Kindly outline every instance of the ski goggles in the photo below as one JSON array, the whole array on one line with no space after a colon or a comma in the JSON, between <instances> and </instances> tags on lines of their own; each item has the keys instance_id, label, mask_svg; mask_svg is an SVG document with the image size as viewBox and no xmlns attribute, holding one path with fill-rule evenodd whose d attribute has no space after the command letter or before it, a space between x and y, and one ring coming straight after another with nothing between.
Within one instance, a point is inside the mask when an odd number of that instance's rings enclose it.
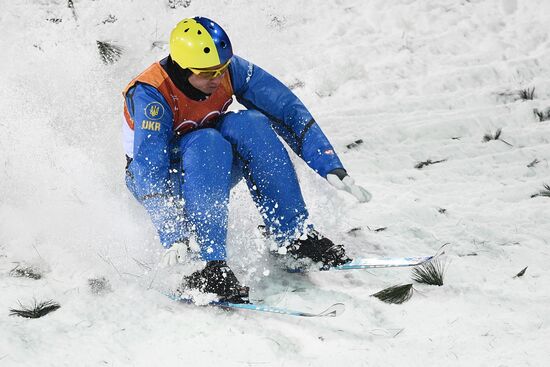
<instances>
[{"instance_id":1,"label":"ski goggles","mask_svg":"<svg viewBox=\"0 0 550 367\"><path fill-rule=\"evenodd\" d=\"M229 66L231 60L229 60L224 64L223 64L217 68L200 69L196 68L189 68L193 74L194 74L202 78L209 79L214 79L224 74Z\"/></svg>"}]
</instances>

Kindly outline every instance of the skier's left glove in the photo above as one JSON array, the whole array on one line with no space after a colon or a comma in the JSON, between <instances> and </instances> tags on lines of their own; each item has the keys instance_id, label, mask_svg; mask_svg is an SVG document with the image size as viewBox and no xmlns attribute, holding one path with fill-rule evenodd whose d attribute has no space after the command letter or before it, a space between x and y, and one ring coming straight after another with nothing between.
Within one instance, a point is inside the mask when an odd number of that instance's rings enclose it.
<instances>
[{"instance_id":1,"label":"skier's left glove","mask_svg":"<svg viewBox=\"0 0 550 367\"><path fill-rule=\"evenodd\" d=\"M346 170L342 168L338 168L331 171L327 174L327 181L338 190L346 191L355 197L361 203L370 201L372 197L369 191L358 185L356 185L354 180L347 174Z\"/></svg>"},{"instance_id":2,"label":"skier's left glove","mask_svg":"<svg viewBox=\"0 0 550 367\"><path fill-rule=\"evenodd\" d=\"M188 243L184 242L176 242L169 248L165 252L161 260L160 265L163 267L167 267L176 265L176 264L185 262L187 252L189 251Z\"/></svg>"}]
</instances>

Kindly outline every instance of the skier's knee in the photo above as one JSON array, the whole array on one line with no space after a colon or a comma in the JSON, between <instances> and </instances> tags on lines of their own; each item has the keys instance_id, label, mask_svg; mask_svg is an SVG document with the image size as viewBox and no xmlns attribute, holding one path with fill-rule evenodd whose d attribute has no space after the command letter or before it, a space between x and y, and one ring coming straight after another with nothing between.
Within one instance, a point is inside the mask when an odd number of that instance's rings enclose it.
<instances>
[{"instance_id":1,"label":"skier's knee","mask_svg":"<svg viewBox=\"0 0 550 367\"><path fill-rule=\"evenodd\" d=\"M233 139L239 140L245 137L264 136L267 134L275 134L270 125L269 119L264 115L258 111L252 111L241 111L227 115L224 120L222 126L221 131L224 136L232 140Z\"/></svg>"},{"instance_id":2,"label":"skier's knee","mask_svg":"<svg viewBox=\"0 0 550 367\"><path fill-rule=\"evenodd\" d=\"M208 152L212 152L214 151L221 152L225 154L231 154L232 150L231 145L217 130L210 128L206 128L193 132L194 136L192 142L189 142L193 145L199 147L199 149L203 149Z\"/></svg>"}]
</instances>

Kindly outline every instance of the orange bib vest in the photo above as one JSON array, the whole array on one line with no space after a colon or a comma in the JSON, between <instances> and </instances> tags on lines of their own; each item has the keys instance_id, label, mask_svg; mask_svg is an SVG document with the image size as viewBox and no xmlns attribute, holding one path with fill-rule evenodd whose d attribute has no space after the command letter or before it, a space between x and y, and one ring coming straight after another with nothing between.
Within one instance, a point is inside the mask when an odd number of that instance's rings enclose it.
<instances>
[{"instance_id":1,"label":"orange bib vest","mask_svg":"<svg viewBox=\"0 0 550 367\"><path fill-rule=\"evenodd\" d=\"M173 130L176 134L180 135L195 129L203 127L211 127L215 124L217 117L224 113L232 102L233 90L231 84L229 73L226 72L219 87L206 100L200 101L192 100L177 88L159 62L156 62L130 82L123 91L123 96L126 97L127 92L138 82L144 83L155 87L162 95L170 107L173 115ZM129 127L134 130L134 122L129 113L125 97L124 110L124 116Z\"/></svg>"}]
</instances>

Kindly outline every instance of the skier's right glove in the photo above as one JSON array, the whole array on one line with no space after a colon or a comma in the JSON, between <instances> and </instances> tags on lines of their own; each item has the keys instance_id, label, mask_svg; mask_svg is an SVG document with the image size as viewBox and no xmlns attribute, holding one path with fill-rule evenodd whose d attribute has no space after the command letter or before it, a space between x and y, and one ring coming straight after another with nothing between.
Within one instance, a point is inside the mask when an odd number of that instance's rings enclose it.
<instances>
[{"instance_id":1,"label":"skier's right glove","mask_svg":"<svg viewBox=\"0 0 550 367\"><path fill-rule=\"evenodd\" d=\"M338 168L331 171L327 174L327 181L338 190L346 191L355 197L361 203L370 201L372 197L371 193L362 187L358 185L356 185L354 180L347 174L346 170L342 168Z\"/></svg>"},{"instance_id":2,"label":"skier's right glove","mask_svg":"<svg viewBox=\"0 0 550 367\"><path fill-rule=\"evenodd\" d=\"M160 263L161 267L167 267L176 265L176 264L185 262L186 256L189 250L188 243L184 242L176 242L169 248L165 252L162 258Z\"/></svg>"}]
</instances>

